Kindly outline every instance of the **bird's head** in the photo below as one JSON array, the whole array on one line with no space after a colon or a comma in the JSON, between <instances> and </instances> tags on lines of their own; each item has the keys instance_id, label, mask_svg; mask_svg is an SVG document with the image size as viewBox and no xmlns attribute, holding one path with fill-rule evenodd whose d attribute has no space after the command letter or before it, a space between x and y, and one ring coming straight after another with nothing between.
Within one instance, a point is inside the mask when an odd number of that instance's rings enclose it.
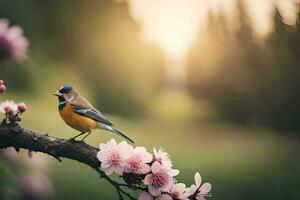
<instances>
[{"instance_id":1,"label":"bird's head","mask_svg":"<svg viewBox=\"0 0 300 200\"><path fill-rule=\"evenodd\" d=\"M56 96L57 96L60 102L65 101L71 101L79 94L72 88L74 87L66 85L61 87L60 86L59 90L58 90L53 94Z\"/></svg>"}]
</instances>

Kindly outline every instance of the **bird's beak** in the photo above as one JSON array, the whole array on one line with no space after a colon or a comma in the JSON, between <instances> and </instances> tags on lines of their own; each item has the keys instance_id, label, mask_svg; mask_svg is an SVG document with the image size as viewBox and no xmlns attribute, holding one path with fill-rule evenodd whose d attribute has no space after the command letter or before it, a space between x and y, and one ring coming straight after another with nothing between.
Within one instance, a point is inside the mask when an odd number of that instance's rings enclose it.
<instances>
[{"instance_id":1,"label":"bird's beak","mask_svg":"<svg viewBox=\"0 0 300 200\"><path fill-rule=\"evenodd\" d=\"M59 92L59 91L56 91L56 92L52 94L59 97L63 96L61 95L63 94Z\"/></svg>"}]
</instances>

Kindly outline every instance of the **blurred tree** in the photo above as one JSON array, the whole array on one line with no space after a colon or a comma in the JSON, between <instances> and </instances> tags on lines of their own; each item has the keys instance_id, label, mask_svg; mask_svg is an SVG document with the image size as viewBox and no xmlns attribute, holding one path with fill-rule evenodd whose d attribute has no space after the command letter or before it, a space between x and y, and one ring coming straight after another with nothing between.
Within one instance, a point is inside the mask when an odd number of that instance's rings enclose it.
<instances>
[{"instance_id":1,"label":"blurred tree","mask_svg":"<svg viewBox=\"0 0 300 200\"><path fill-rule=\"evenodd\" d=\"M199 45L192 50L188 65L189 66L194 67L188 71L190 71L188 81L189 89L200 98L207 98L215 104L222 115L228 119L236 120L240 122L244 122L249 119L251 109L248 108L254 106L250 99L253 95L253 89L254 73L258 67L258 63L259 59L255 58L261 54L253 40L252 35L247 16L244 11L242 6L239 6L240 10L240 30L236 33L231 33L226 26L226 21L224 17L210 15L210 19L208 29L204 37L202 36L200 39ZM194 70L199 70L196 74ZM202 58L198 59L201 54Z\"/></svg>"},{"instance_id":2,"label":"blurred tree","mask_svg":"<svg viewBox=\"0 0 300 200\"><path fill-rule=\"evenodd\" d=\"M290 129L299 129L300 127L297 119L300 117L300 106L298 105L300 92L297 87L299 78L299 66L294 59L288 46L288 42L292 34L292 28L284 24L278 11L277 10L274 18L275 30L269 37L266 45L268 46L271 57L271 65L268 69L268 73L263 83L267 83L261 88L260 95L266 96L265 106L266 112L261 114L266 120L270 124L277 128Z\"/></svg>"},{"instance_id":3,"label":"blurred tree","mask_svg":"<svg viewBox=\"0 0 300 200\"><path fill-rule=\"evenodd\" d=\"M274 14L274 21L275 27L273 33L264 41L255 37L250 27L248 18L243 8L242 2L239 0L240 20L240 29L236 34L227 32L225 19L221 16L210 16L209 26L204 37L202 34L197 45L191 50L188 60L188 75L187 84L189 89L194 96L198 98L205 98L214 103L220 114L221 118L241 123L248 123L267 125L277 128L292 130L299 129L300 125L297 121L300 117L300 105L298 104L300 95L299 86L299 60L295 59L298 49L294 44L299 40L299 30L292 32L292 28L284 24L278 11Z\"/></svg>"},{"instance_id":4,"label":"blurred tree","mask_svg":"<svg viewBox=\"0 0 300 200\"><path fill-rule=\"evenodd\" d=\"M296 26L294 29L294 31L292 33L288 43L288 46L292 53L294 57L294 58L298 60L297 62L300 62L300 56L299 58L300 52L300 7L298 13L298 18Z\"/></svg>"}]
</instances>

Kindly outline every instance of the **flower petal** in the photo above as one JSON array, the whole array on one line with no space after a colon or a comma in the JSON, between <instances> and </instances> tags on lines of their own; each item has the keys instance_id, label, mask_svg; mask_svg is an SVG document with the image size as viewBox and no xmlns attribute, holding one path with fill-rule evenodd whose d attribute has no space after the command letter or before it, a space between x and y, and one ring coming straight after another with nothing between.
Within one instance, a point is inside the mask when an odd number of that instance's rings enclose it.
<instances>
[{"instance_id":1,"label":"flower petal","mask_svg":"<svg viewBox=\"0 0 300 200\"><path fill-rule=\"evenodd\" d=\"M101 151L107 149L107 144L101 143L99 146L99 147Z\"/></svg>"},{"instance_id":2,"label":"flower petal","mask_svg":"<svg viewBox=\"0 0 300 200\"><path fill-rule=\"evenodd\" d=\"M151 195L156 196L160 195L161 193L161 189L151 185L148 185L148 190Z\"/></svg>"},{"instance_id":3,"label":"flower petal","mask_svg":"<svg viewBox=\"0 0 300 200\"><path fill-rule=\"evenodd\" d=\"M98 160L102 162L103 161L105 160L106 155L103 151L99 151L97 154L97 156Z\"/></svg>"},{"instance_id":4,"label":"flower petal","mask_svg":"<svg viewBox=\"0 0 300 200\"><path fill-rule=\"evenodd\" d=\"M196 186L199 187L201 185L202 179L198 171L195 175L195 178L194 176Z\"/></svg>"},{"instance_id":5,"label":"flower petal","mask_svg":"<svg viewBox=\"0 0 300 200\"><path fill-rule=\"evenodd\" d=\"M101 168L105 169L106 168L110 167L112 165L110 163L106 162L101 162Z\"/></svg>"},{"instance_id":6,"label":"flower petal","mask_svg":"<svg viewBox=\"0 0 300 200\"><path fill-rule=\"evenodd\" d=\"M120 166L121 165L116 165L115 168L115 172L120 175L122 175L124 171L124 167Z\"/></svg>"},{"instance_id":7,"label":"flower petal","mask_svg":"<svg viewBox=\"0 0 300 200\"><path fill-rule=\"evenodd\" d=\"M127 150L125 151L132 149L133 149L131 145L129 145L126 141L122 141L122 142L118 144L118 147L123 150Z\"/></svg>"},{"instance_id":8,"label":"flower petal","mask_svg":"<svg viewBox=\"0 0 300 200\"><path fill-rule=\"evenodd\" d=\"M183 183L178 183L174 185L173 191L175 191L181 194L182 193L185 191L186 187L187 186Z\"/></svg>"},{"instance_id":9,"label":"flower petal","mask_svg":"<svg viewBox=\"0 0 300 200\"><path fill-rule=\"evenodd\" d=\"M156 149L157 148L153 148L153 151L155 155L158 153Z\"/></svg>"},{"instance_id":10,"label":"flower petal","mask_svg":"<svg viewBox=\"0 0 300 200\"><path fill-rule=\"evenodd\" d=\"M150 172L150 166L147 164L141 164L140 174L146 174Z\"/></svg>"},{"instance_id":11,"label":"flower petal","mask_svg":"<svg viewBox=\"0 0 300 200\"><path fill-rule=\"evenodd\" d=\"M151 169L152 173L156 173L160 171L161 169L161 164L157 161L156 161L151 165Z\"/></svg>"},{"instance_id":12,"label":"flower petal","mask_svg":"<svg viewBox=\"0 0 300 200\"><path fill-rule=\"evenodd\" d=\"M199 193L203 195L207 194L211 191L212 187L213 186L209 183L204 183L200 188L199 190L201 191Z\"/></svg>"},{"instance_id":13,"label":"flower petal","mask_svg":"<svg viewBox=\"0 0 300 200\"><path fill-rule=\"evenodd\" d=\"M143 182L144 182L145 185L150 185L152 183L151 179L152 181L152 176L154 175L151 174L147 174L149 175L145 175L147 176L145 177Z\"/></svg>"},{"instance_id":14,"label":"flower petal","mask_svg":"<svg viewBox=\"0 0 300 200\"><path fill-rule=\"evenodd\" d=\"M141 155L141 156L143 163L148 163L152 161L153 160L153 156L149 153L147 151L145 147L137 147L134 149L134 153L136 153L140 155Z\"/></svg>"},{"instance_id":15,"label":"flower petal","mask_svg":"<svg viewBox=\"0 0 300 200\"><path fill-rule=\"evenodd\" d=\"M186 188L185 192L189 195L191 195L195 193L198 188L197 186L193 184L194 185L192 185L188 188Z\"/></svg>"},{"instance_id":16,"label":"flower petal","mask_svg":"<svg viewBox=\"0 0 300 200\"><path fill-rule=\"evenodd\" d=\"M104 170L106 175L111 175L113 173L114 169L114 168L115 167L111 166L105 169Z\"/></svg>"},{"instance_id":17,"label":"flower petal","mask_svg":"<svg viewBox=\"0 0 300 200\"><path fill-rule=\"evenodd\" d=\"M145 147L135 147L134 152L137 153L143 154L141 153L147 152Z\"/></svg>"},{"instance_id":18,"label":"flower petal","mask_svg":"<svg viewBox=\"0 0 300 200\"><path fill-rule=\"evenodd\" d=\"M176 169L173 169L169 170L169 175L172 177L177 176L180 172L180 171Z\"/></svg>"},{"instance_id":19,"label":"flower petal","mask_svg":"<svg viewBox=\"0 0 300 200\"><path fill-rule=\"evenodd\" d=\"M117 144L115 140L113 139L112 139L108 142L106 143L111 147L117 147Z\"/></svg>"}]
</instances>

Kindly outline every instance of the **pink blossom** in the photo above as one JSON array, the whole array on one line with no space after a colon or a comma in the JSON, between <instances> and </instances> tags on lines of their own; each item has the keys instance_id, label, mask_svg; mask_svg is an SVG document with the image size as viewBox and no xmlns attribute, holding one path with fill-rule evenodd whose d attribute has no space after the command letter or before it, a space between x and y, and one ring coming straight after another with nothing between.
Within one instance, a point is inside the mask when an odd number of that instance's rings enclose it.
<instances>
[{"instance_id":1,"label":"pink blossom","mask_svg":"<svg viewBox=\"0 0 300 200\"><path fill-rule=\"evenodd\" d=\"M17 105L14 101L8 100L5 101L1 103L0 104L0 112L6 114L13 115L17 114L18 110L18 106Z\"/></svg>"},{"instance_id":2,"label":"pink blossom","mask_svg":"<svg viewBox=\"0 0 300 200\"><path fill-rule=\"evenodd\" d=\"M23 113L24 112L27 110L27 107L25 103L21 102L22 103L18 103L18 108L19 112Z\"/></svg>"},{"instance_id":3,"label":"pink blossom","mask_svg":"<svg viewBox=\"0 0 300 200\"><path fill-rule=\"evenodd\" d=\"M4 84L4 81L2 80L0 80L0 85Z\"/></svg>"},{"instance_id":4,"label":"pink blossom","mask_svg":"<svg viewBox=\"0 0 300 200\"><path fill-rule=\"evenodd\" d=\"M186 193L188 196L189 197L193 197L197 199L198 200L205 200L205 196L206 197L210 194L208 194L211 190L212 187L210 183L205 183L201 186L202 179L199 173L197 172L195 175L194 180L195 178L195 185L194 183L191 187L186 189Z\"/></svg>"},{"instance_id":5,"label":"pink blossom","mask_svg":"<svg viewBox=\"0 0 300 200\"><path fill-rule=\"evenodd\" d=\"M149 193L145 192L141 192L138 197L138 200L153 200L152 194L151 196Z\"/></svg>"},{"instance_id":6,"label":"pink blossom","mask_svg":"<svg viewBox=\"0 0 300 200\"><path fill-rule=\"evenodd\" d=\"M163 149L161 148L157 151L154 147L153 152L154 150L154 160L159 162L163 167L167 169L171 169L173 165L172 164L171 159L170 161L169 154L167 152L163 151Z\"/></svg>"},{"instance_id":7,"label":"pink blossom","mask_svg":"<svg viewBox=\"0 0 300 200\"><path fill-rule=\"evenodd\" d=\"M4 110L6 114L13 115L13 111L11 107L4 107Z\"/></svg>"},{"instance_id":8,"label":"pink blossom","mask_svg":"<svg viewBox=\"0 0 300 200\"><path fill-rule=\"evenodd\" d=\"M170 171L171 174L177 174L175 175L179 174L179 170L172 169L172 165L173 166L171 159L170 161L170 157L168 153L166 152L161 148L157 151L154 147L153 152L154 150L154 161L156 161L160 163L162 167L169 171Z\"/></svg>"},{"instance_id":9,"label":"pink blossom","mask_svg":"<svg viewBox=\"0 0 300 200\"><path fill-rule=\"evenodd\" d=\"M151 195L156 196L160 195L162 191L169 191L173 184L173 176L178 175L172 171L166 169L157 161L156 161L152 164L151 169L151 173L147 175L146 176L144 180L144 184L148 186L148 190Z\"/></svg>"},{"instance_id":10,"label":"pink blossom","mask_svg":"<svg viewBox=\"0 0 300 200\"><path fill-rule=\"evenodd\" d=\"M114 172L115 172L120 175L122 175L126 166L126 161L129 157L130 154L133 150L132 146L131 146L124 141L117 145L116 140L112 139L105 144L100 144L100 150L97 154L97 158L101 161L101 166L104 170L106 174L106 175L110 175Z\"/></svg>"},{"instance_id":11,"label":"pink blossom","mask_svg":"<svg viewBox=\"0 0 300 200\"><path fill-rule=\"evenodd\" d=\"M8 20L4 19L0 19L0 59L11 58L16 59L14 60L20 61L26 58L27 56L27 49L29 45L29 43L27 39L23 36L23 31L21 27L17 26L13 26L9 27L9 25Z\"/></svg>"},{"instance_id":12,"label":"pink blossom","mask_svg":"<svg viewBox=\"0 0 300 200\"><path fill-rule=\"evenodd\" d=\"M176 183L178 184L174 184L170 189L169 193L172 197L173 199L182 200L188 200L187 195L185 192L186 188L185 184L181 183Z\"/></svg>"},{"instance_id":13,"label":"pink blossom","mask_svg":"<svg viewBox=\"0 0 300 200\"><path fill-rule=\"evenodd\" d=\"M127 173L144 174L150 172L150 166L146 163L150 163L151 162L153 157L152 156L150 153L148 153L144 147L136 147L132 152L128 159L127 158L127 162L125 170Z\"/></svg>"}]
</instances>

